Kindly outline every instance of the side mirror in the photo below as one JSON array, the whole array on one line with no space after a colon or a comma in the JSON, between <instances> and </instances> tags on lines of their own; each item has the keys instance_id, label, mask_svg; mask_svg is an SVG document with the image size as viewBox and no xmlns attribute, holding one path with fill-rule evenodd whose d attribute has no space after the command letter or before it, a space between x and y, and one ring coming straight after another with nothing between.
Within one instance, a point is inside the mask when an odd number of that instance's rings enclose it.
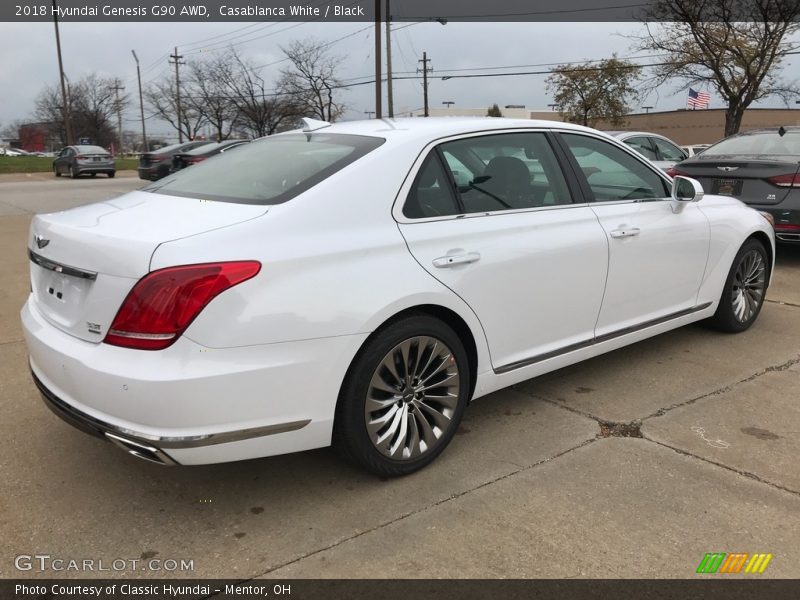
<instances>
[{"instance_id":1,"label":"side mirror","mask_svg":"<svg viewBox=\"0 0 800 600\"><path fill-rule=\"evenodd\" d=\"M704 195L704 191L701 185L697 180L683 176L674 176L673 181L671 195L672 200L679 203L696 202L702 199Z\"/></svg>"}]
</instances>

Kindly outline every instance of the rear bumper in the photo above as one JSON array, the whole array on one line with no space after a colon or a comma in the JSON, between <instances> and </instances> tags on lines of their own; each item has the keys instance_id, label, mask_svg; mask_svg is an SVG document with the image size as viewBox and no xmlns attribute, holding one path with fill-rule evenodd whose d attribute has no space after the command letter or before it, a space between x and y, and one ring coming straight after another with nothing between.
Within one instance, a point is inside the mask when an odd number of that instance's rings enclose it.
<instances>
[{"instance_id":1,"label":"rear bumper","mask_svg":"<svg viewBox=\"0 0 800 600\"><path fill-rule=\"evenodd\" d=\"M90 434L110 440L136 456L165 464L205 464L248 459L329 446L338 391L347 366L366 336L350 336L236 348L218 349L202 347L184 336L170 348L156 352L139 351L84 341L64 333L46 321L29 299L21 314L34 379L48 406L64 420Z\"/></svg>"},{"instance_id":2,"label":"rear bumper","mask_svg":"<svg viewBox=\"0 0 800 600\"><path fill-rule=\"evenodd\" d=\"M107 173L116 171L115 163L104 163L102 164L74 164L73 169L79 173Z\"/></svg>"},{"instance_id":3,"label":"rear bumper","mask_svg":"<svg viewBox=\"0 0 800 600\"><path fill-rule=\"evenodd\" d=\"M310 420L306 420L247 429L221 432L203 435L179 437L162 437L134 431L108 423L81 411L60 399L31 371L32 378L40 392L45 403L49 409L67 423L86 433L112 442L134 456L164 465L173 465L178 464L164 449L198 448L298 430L308 425Z\"/></svg>"}]
</instances>

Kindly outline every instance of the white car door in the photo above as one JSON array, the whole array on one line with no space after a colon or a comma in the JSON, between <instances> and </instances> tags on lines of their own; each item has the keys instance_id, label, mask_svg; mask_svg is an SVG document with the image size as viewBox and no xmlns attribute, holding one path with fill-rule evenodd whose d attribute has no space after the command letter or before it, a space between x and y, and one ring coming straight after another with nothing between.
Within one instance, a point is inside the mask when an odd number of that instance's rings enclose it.
<instances>
[{"instance_id":1,"label":"white car door","mask_svg":"<svg viewBox=\"0 0 800 600\"><path fill-rule=\"evenodd\" d=\"M697 309L696 302L708 258L710 231L709 222L696 203L686 203L676 210L669 196L669 182L644 161L622 148L602 138L580 133L563 133L560 137L573 157L587 197L608 238L609 250L609 268L605 294L595 332L598 339L678 316Z\"/></svg>"},{"instance_id":2,"label":"white car door","mask_svg":"<svg viewBox=\"0 0 800 600\"><path fill-rule=\"evenodd\" d=\"M608 242L590 207L573 203L574 190L568 184L545 132L517 132L467 137L446 142L428 151L401 192L394 216L413 256L429 273L460 296L473 309L485 330L494 369L500 372L542 360L575 345L590 343L601 304L607 269Z\"/></svg>"}]
</instances>

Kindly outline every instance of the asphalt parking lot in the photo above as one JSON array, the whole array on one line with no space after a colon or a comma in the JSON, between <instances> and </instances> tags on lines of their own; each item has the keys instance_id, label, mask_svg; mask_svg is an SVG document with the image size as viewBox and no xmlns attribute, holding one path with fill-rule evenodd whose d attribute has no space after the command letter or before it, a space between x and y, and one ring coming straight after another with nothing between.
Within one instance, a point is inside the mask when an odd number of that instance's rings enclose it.
<instances>
[{"instance_id":1,"label":"asphalt parking lot","mask_svg":"<svg viewBox=\"0 0 800 600\"><path fill-rule=\"evenodd\" d=\"M765 573L738 577L800 578L800 466L800 247L780 247L776 274L760 319L749 332L733 337L693 325L479 399L469 408L454 443L429 469L402 479L382 481L344 464L329 450L215 466L165 468L141 462L62 423L42 404L29 376L18 315L29 289L25 248L30 215L111 197L139 186L142 181L122 174L113 180L0 177L0 407L0 434L6 447L0 455L0 577L97 577L99 572L17 571L13 561L17 555L47 554L69 560L189 559L195 562L192 572L111 571L102 576L234 577L238 579L300 577L598 577L692 577L705 552L773 553Z\"/></svg>"}]
</instances>

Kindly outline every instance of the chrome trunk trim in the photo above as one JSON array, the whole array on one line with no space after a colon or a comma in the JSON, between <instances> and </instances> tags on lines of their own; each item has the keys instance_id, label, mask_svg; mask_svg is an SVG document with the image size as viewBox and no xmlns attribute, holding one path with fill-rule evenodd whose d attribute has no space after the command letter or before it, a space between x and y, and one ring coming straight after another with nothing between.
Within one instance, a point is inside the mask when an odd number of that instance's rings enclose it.
<instances>
[{"instance_id":1,"label":"chrome trunk trim","mask_svg":"<svg viewBox=\"0 0 800 600\"><path fill-rule=\"evenodd\" d=\"M97 277L97 273L62 264L44 257L36 253L29 249L28 252L30 260L41 267L45 269L72 276L94 281Z\"/></svg>"}]
</instances>

